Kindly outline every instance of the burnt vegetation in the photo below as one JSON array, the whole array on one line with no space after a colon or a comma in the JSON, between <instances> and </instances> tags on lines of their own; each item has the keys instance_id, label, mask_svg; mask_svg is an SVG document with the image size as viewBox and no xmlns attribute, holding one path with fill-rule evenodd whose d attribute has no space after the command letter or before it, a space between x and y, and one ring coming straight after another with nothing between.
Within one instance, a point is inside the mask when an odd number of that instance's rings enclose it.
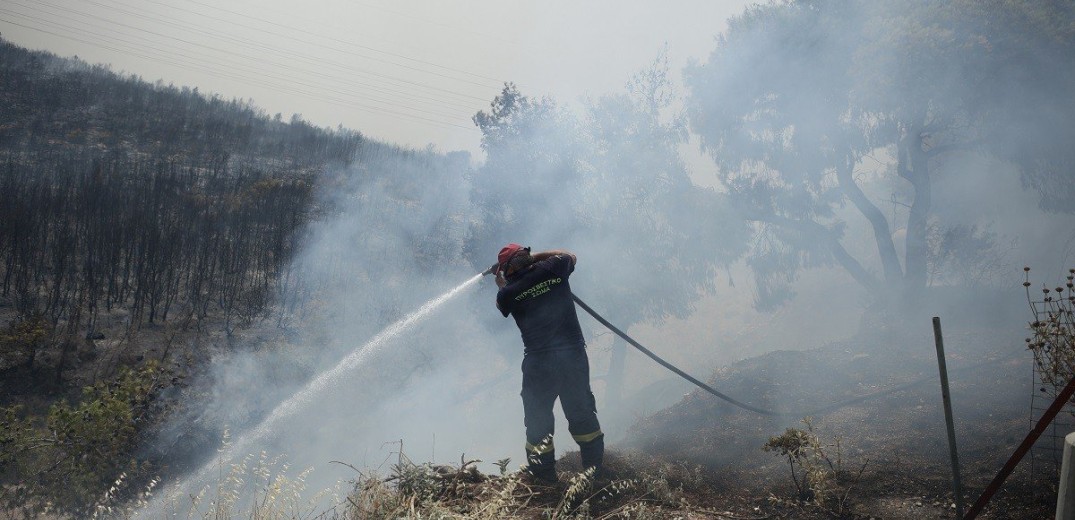
<instances>
[{"instance_id":1,"label":"burnt vegetation","mask_svg":"<svg viewBox=\"0 0 1075 520\"><path fill-rule=\"evenodd\" d=\"M317 128L296 115L288 121L267 115L254 104L115 73L108 69L21 48L0 39L0 319L0 383L4 420L0 428L0 506L32 517L49 508L83 515L123 471L127 484L145 485L152 464L135 455L168 403L158 399L160 390L179 383L209 357L207 353L177 352L177 333L232 335L258 322L284 326L282 314L299 312L307 300L291 262L311 218L335 211L330 201L317 202L320 183L342 181L324 172L343 165L386 160L415 175L440 158L372 141L351 130ZM133 377L126 367L158 361L169 369L140 371L138 398L116 397L104 390ZM416 179L404 174L382 182L403 191ZM97 359L103 342L113 342L122 353ZM138 347L139 338L158 344L153 354ZM105 455L108 465L82 455L79 450ZM375 176L380 169L356 168L360 175Z\"/></svg>"},{"instance_id":2,"label":"burnt vegetation","mask_svg":"<svg viewBox=\"0 0 1075 520\"><path fill-rule=\"evenodd\" d=\"M295 247L296 233L309 216L313 177L327 164L353 161L366 141L356 133L318 129L295 117L289 124L271 119L246 102L202 96L194 89L148 84L134 77L120 77L104 68L69 63L49 55L28 52L5 42L0 50L4 125L0 134L0 258L0 295L11 300L20 315L42 314L54 325L92 337L101 312L127 311L132 327L182 318L204 319L211 313L222 313L229 325L264 313Z\"/></svg>"}]
</instances>

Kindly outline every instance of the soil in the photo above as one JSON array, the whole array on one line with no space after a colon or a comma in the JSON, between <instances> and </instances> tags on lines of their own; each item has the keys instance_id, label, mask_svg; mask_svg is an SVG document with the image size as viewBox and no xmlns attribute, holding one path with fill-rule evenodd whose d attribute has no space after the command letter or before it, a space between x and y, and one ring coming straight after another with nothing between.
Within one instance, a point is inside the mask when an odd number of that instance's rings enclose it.
<instances>
[{"instance_id":1,"label":"soil","mask_svg":"<svg viewBox=\"0 0 1075 520\"><path fill-rule=\"evenodd\" d=\"M767 518L956 518L949 453L932 331L916 335L900 334L893 328L878 327L856 339L806 351L777 351L721 368L706 383L735 398L781 414L770 417L741 409L698 389L676 404L641 420L630 429L625 442L610 447L606 461L614 482L658 474L683 497L682 506L660 502L661 512L686 518L760 519ZM962 476L964 509L970 507L1032 428L1032 394L1038 394L1037 404L1043 408L1049 402L1033 383L1031 355L1011 332L980 328L946 331L945 346ZM1067 431L1051 429L1022 461L979 517L990 519L1053 518L1058 476L1056 443ZM761 449L767 441L791 428L808 429L802 420L810 414L810 426L841 473L833 488L845 500L823 506L800 501L787 458ZM146 327L135 341L112 337L92 341L98 356L85 362L75 378L90 383L98 371L85 368L115 364L113 359L135 356L161 357L150 346L169 345L173 331ZM564 485L545 488L536 485L526 491L535 515L563 500ZM628 493L593 502L595 508L613 512L631 502L649 504L647 494ZM558 467L565 473L578 470L577 454L568 453ZM213 348L205 345L183 345L182 349ZM830 404L857 401L830 411ZM1072 423L1070 412L1064 412L1059 419ZM4 393L19 385L11 379Z\"/></svg>"},{"instance_id":2,"label":"soil","mask_svg":"<svg viewBox=\"0 0 1075 520\"><path fill-rule=\"evenodd\" d=\"M708 489L696 488L691 502L734 517L847 518L956 518L951 467L933 333L910 337L882 329L854 340L808 351L780 351L743 361L720 370L708 383L723 392L755 406L788 413L771 418L737 408L698 389L678 403L634 425L625 447L671 463L700 464ZM982 329L945 334L945 346L962 480L964 510L968 510L1031 429L1032 365L1032 356L1022 347L1022 338ZM1005 519L1053 518L1058 472L1051 449L1064 432L1043 435L978 518ZM787 458L761 449L767 440L791 427L808 430L802 416L811 414L810 427L841 472L836 488L846 499L842 508L800 505ZM873 394L873 398L828 412L810 413L831 403Z\"/></svg>"}]
</instances>

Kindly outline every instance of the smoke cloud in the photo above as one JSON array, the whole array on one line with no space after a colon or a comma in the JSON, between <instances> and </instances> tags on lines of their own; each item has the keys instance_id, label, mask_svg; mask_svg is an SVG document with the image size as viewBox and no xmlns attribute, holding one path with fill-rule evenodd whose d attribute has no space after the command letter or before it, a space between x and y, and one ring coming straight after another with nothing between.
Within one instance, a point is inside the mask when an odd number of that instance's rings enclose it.
<instances>
[{"instance_id":1,"label":"smoke cloud","mask_svg":"<svg viewBox=\"0 0 1075 520\"><path fill-rule=\"evenodd\" d=\"M284 306L280 346L251 348L217 361L203 383L205 401L165 432L173 439L183 435L183 424L229 425L239 435L313 377L399 319L490 266L500 245L515 241L539 250L567 248L580 258L571 282L575 294L659 353L703 379L724 364L775 350L801 350L845 339L892 316L882 297L897 292L898 280L887 280L878 243L891 240L900 269L908 269L909 217L917 193L902 171L907 139L919 139L919 151L953 149L929 157L932 202L924 219L925 279L904 322L928 332L930 315L952 318L954 327L986 326L1012 332L997 341L1018 341L1028 318L1021 284L1023 264L1048 278L1075 262L1072 208L1036 192L1041 163L994 146L996 136L1035 136L1024 142L1056 156L1045 122L1023 116L1070 109L1070 99L1037 96L1044 88L1012 80L1003 84L1005 98L1025 101L989 110L995 93L981 89L982 76L1000 75L987 51L970 47L982 70L950 70L954 50L946 47L937 59L909 63L902 53L926 52L904 37L917 28L884 24L927 20L913 11L907 21L875 2L776 3L747 10L715 44L713 55L685 71L686 93L675 88L680 71L669 71L663 58L628 80L625 90L589 100L581 112L508 86L476 121L484 133L485 162L473 167L466 156L427 152L367 153L361 162L325 173L317 213L293 268L298 281ZM522 348L515 325L495 311L493 279L487 277L374 352L332 389L275 428L267 442L250 448L285 455L294 468L314 467L310 490L355 477L353 469L330 461L383 472L400 450L412 460L451 463L467 459L524 461L520 391ZM633 420L678 400L690 388L632 352L625 353L623 388L610 388L609 369L621 349L599 325L582 315L603 428L614 445ZM1072 63L1046 42L1031 39L1012 49L995 42L996 52L1035 54L1040 81L1066 82ZM978 10L959 2L920 30L989 37ZM699 143L706 158L715 164L716 188L703 187L679 150L688 139ZM853 200L838 170L849 165L851 178L889 226L882 237ZM891 289L868 289L829 246L833 237L868 277ZM574 447L558 414L560 453ZM915 74L935 81L924 86L907 83ZM789 220L812 225L783 227Z\"/></svg>"}]
</instances>

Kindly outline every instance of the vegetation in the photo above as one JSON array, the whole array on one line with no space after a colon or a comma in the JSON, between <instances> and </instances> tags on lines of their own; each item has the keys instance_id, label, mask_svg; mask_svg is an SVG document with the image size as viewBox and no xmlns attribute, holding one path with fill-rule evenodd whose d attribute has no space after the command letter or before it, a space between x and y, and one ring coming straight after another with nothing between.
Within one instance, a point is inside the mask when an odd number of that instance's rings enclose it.
<instances>
[{"instance_id":1,"label":"vegetation","mask_svg":"<svg viewBox=\"0 0 1075 520\"><path fill-rule=\"evenodd\" d=\"M331 198L316 195L342 182L379 184L395 192L384 200L369 200L370 214L408 197L407 188L421 183L426 172L457 167L461 161L372 142L353 131L318 129L296 116L289 121L269 117L247 101L220 99L197 91L118 75L107 69L20 48L0 39L0 317L0 384L6 420L0 429L4 441L0 473L4 504L32 515L46 508L83 515L117 479L125 483L120 498L150 482L149 466L159 472L168 461L151 460L144 444L169 406L153 399L163 387L174 385L207 361L209 352L170 348L200 334L232 333L270 318L287 327L286 317L302 312L313 291L296 272L294 256L312 219L339 211ZM158 370L156 363L180 373L154 380L150 390L131 378ZM386 213L365 223L381 233L398 213ZM147 360L139 344L158 341L158 360ZM395 180L372 179L399 173ZM168 392L173 400L181 388Z\"/></svg>"},{"instance_id":2,"label":"vegetation","mask_svg":"<svg viewBox=\"0 0 1075 520\"><path fill-rule=\"evenodd\" d=\"M479 217L470 235L467 250L475 265L483 265L474 252L496 251L510 236L544 237L555 231L555 243L566 244L582 259L601 265L619 264L617 270L587 269L574 277L593 301L618 302L608 308L606 317L624 328L640 322L657 322L668 316L686 317L695 301L714 288L718 269L727 267L744 250L747 231L722 195L693 184L678 149L687 140L684 120L675 110L666 60L662 57L629 80L627 93L604 96L591 102L584 117L573 116L550 99L532 100L509 83L493 101L489 112L479 112L473 119L483 133L483 145L488 161L474 173L471 201ZM610 408L617 409L623 377L626 343L616 339L609 376ZM715 247L698 247L693 242L700 236Z\"/></svg>"},{"instance_id":3,"label":"vegetation","mask_svg":"<svg viewBox=\"0 0 1075 520\"><path fill-rule=\"evenodd\" d=\"M1024 268L1026 275L1024 286L1027 290L1027 297L1035 317L1029 327L1031 336L1026 339L1027 348L1033 353L1038 376L1043 385L1039 390L1055 397L1075 376L1075 291L1075 269L1069 270L1064 284L1053 288L1043 285L1040 299L1031 296L1030 268Z\"/></svg>"},{"instance_id":4,"label":"vegetation","mask_svg":"<svg viewBox=\"0 0 1075 520\"><path fill-rule=\"evenodd\" d=\"M0 476L9 483L0 488L0 509L20 512L29 519L48 512L85 516L91 512L97 499L105 494L121 474L142 483L152 468L137 458L136 453L144 426L154 420L154 414L160 411L156 398L161 387L163 372L154 361L137 370L124 369L116 380L84 388L82 398L74 403L62 401L52 404L44 417L28 414L22 406L0 408ZM111 490L115 494L128 497L129 490Z\"/></svg>"},{"instance_id":5,"label":"vegetation","mask_svg":"<svg viewBox=\"0 0 1075 520\"><path fill-rule=\"evenodd\" d=\"M562 482L556 485L532 483L522 471L498 476L484 475L475 470L472 462L463 461L459 468L414 464L404 458L392 468L392 474L386 477L368 474L358 479L348 499L350 517L359 519L423 518L485 519L510 518L588 519L593 518L662 518L706 511L701 505L691 501L691 494L702 490L696 476L678 467L655 463L637 456L621 457L617 455L614 463L626 474L614 479L594 476L592 469L576 473L561 474Z\"/></svg>"},{"instance_id":6,"label":"vegetation","mask_svg":"<svg viewBox=\"0 0 1075 520\"><path fill-rule=\"evenodd\" d=\"M7 329L0 333L0 370L7 370L20 367L30 368L38 350L42 349L44 342L51 337L51 327L41 312L29 315L18 315L8 324Z\"/></svg>"},{"instance_id":7,"label":"vegetation","mask_svg":"<svg viewBox=\"0 0 1075 520\"><path fill-rule=\"evenodd\" d=\"M753 7L734 19L707 61L687 69L689 127L700 136L703 148L719 167L718 178L741 214L755 224L756 239L747 257L758 283L758 304L772 306L792 296L787 287L802 269L828 265L839 266L874 298L882 301L889 294L912 301L928 283L931 260L952 251L930 251L930 228L939 227L942 233L966 222L938 220L933 204L936 179L969 168L968 157L983 157L1017 166L1025 185L1037 189L1042 207L1067 213L1074 209L1064 196L1075 187L1063 164L1070 163L1073 108L1068 93L1075 87L1075 41L1071 33L1072 6L1064 2L935 2L901 1L884 3L837 0L775 2ZM871 250L849 249L847 232L858 224L870 231ZM881 197L891 198L891 212L878 204ZM990 182L979 174L966 182ZM868 193L872 183L880 193Z\"/></svg>"},{"instance_id":8,"label":"vegetation","mask_svg":"<svg viewBox=\"0 0 1075 520\"><path fill-rule=\"evenodd\" d=\"M148 85L136 78L121 78L103 68L71 64L45 54L29 52L0 41L0 95L4 96L0 149L0 297L9 298L22 314L42 313L53 325L64 321L68 330L94 334L100 315L120 309L128 313L131 327L179 318L201 321L212 311L222 313L228 329L267 312L295 248L298 230L308 219L314 175L328 163L354 160L364 141L358 134L318 130L296 118L289 124L273 121L247 103L204 97L194 90Z\"/></svg>"},{"instance_id":9,"label":"vegetation","mask_svg":"<svg viewBox=\"0 0 1075 520\"><path fill-rule=\"evenodd\" d=\"M831 445L824 445L815 431L810 418L804 418L803 422L807 429L789 428L782 435L770 437L763 447L764 451L778 454L787 460L796 492L795 500L801 505L811 505L830 512L837 518L852 518L853 514L849 501L852 491L869 461L864 462L855 475L850 475L844 465L840 437L835 437ZM781 501L780 497L773 497L773 501ZM830 448L836 452L830 456Z\"/></svg>"}]
</instances>

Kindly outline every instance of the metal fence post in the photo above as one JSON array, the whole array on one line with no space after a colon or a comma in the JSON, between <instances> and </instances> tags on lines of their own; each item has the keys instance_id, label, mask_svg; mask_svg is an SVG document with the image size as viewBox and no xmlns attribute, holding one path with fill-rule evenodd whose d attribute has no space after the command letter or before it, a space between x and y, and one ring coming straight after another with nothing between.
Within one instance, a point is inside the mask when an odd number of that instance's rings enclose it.
<instances>
[{"instance_id":1,"label":"metal fence post","mask_svg":"<svg viewBox=\"0 0 1075 520\"><path fill-rule=\"evenodd\" d=\"M953 478L953 492L956 508L957 518L963 518L963 504L962 489L954 423L949 387L940 321L939 317L932 317L938 359L943 405L945 415Z\"/></svg>"}]
</instances>

